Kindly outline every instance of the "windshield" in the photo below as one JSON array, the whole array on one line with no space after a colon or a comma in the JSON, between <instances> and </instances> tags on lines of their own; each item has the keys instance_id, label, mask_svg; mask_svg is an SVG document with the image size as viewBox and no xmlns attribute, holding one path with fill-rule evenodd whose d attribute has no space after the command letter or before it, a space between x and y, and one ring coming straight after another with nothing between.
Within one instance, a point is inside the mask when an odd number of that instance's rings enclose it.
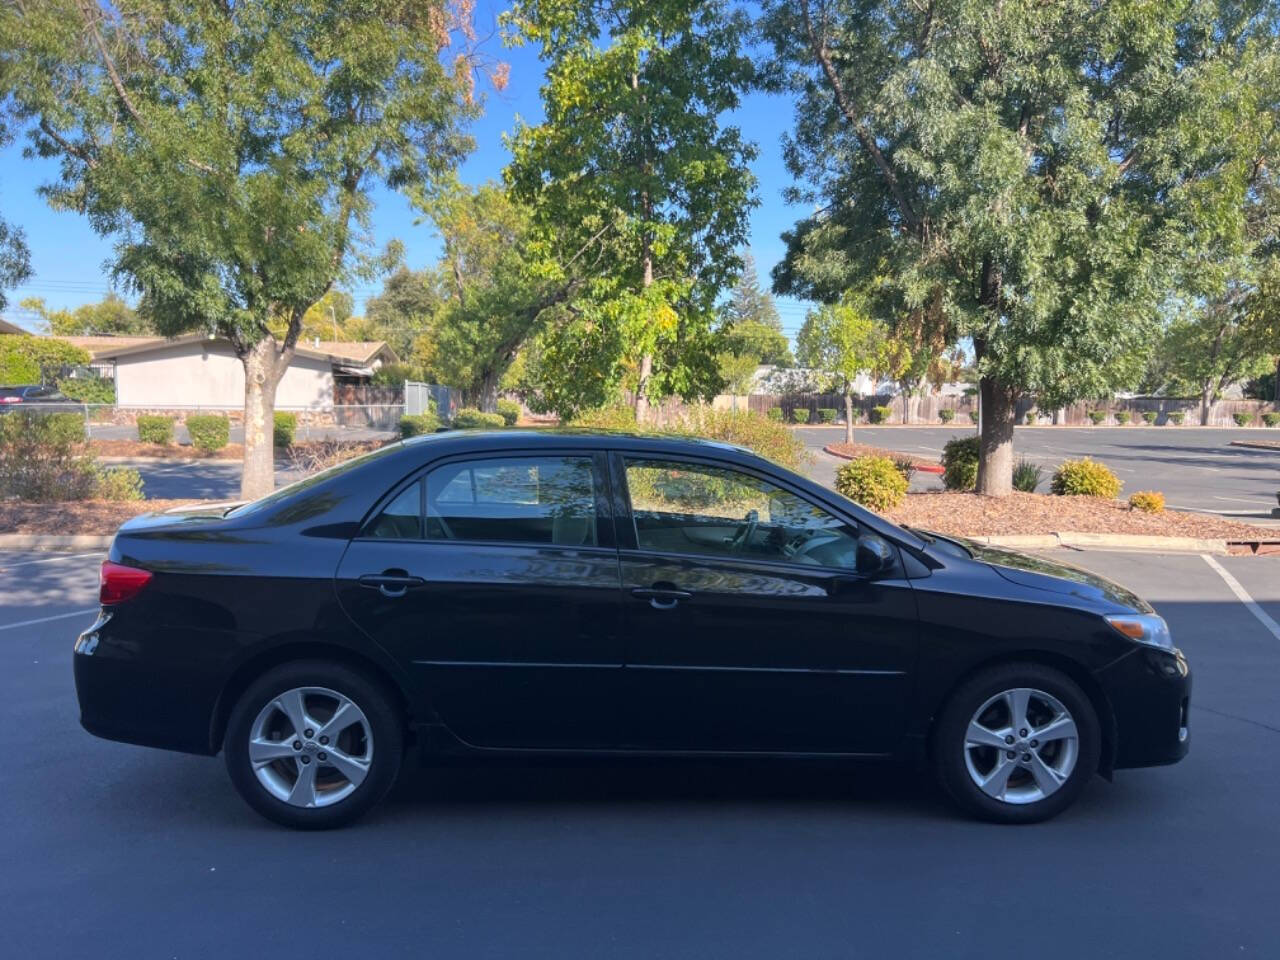
<instances>
[{"instance_id":1,"label":"windshield","mask_svg":"<svg viewBox=\"0 0 1280 960\"><path fill-rule=\"evenodd\" d=\"M354 457L283 487L259 499L232 508L224 515L228 517L236 517L249 515L280 503L312 487L348 472L377 458L399 449L402 445L398 443L392 443L376 450Z\"/></svg>"}]
</instances>

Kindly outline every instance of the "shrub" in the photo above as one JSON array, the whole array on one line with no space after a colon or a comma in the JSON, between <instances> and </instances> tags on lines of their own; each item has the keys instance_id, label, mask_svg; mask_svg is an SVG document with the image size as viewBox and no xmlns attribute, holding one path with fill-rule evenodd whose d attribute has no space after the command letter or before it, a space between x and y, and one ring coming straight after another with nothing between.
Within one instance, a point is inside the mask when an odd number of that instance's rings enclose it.
<instances>
[{"instance_id":1,"label":"shrub","mask_svg":"<svg viewBox=\"0 0 1280 960\"><path fill-rule=\"evenodd\" d=\"M1107 418L1107 411L1101 410L1090 410L1087 415L1090 421L1095 425L1099 425L1105 422Z\"/></svg>"},{"instance_id":2,"label":"shrub","mask_svg":"<svg viewBox=\"0 0 1280 960\"><path fill-rule=\"evenodd\" d=\"M836 420L838 411L834 408L819 408L818 413L820 421L824 424L832 424Z\"/></svg>"},{"instance_id":3,"label":"shrub","mask_svg":"<svg viewBox=\"0 0 1280 960\"><path fill-rule=\"evenodd\" d=\"M486 429L499 428L505 425L504 417L495 413L486 413L474 408L461 408L454 416L451 426L456 429Z\"/></svg>"},{"instance_id":4,"label":"shrub","mask_svg":"<svg viewBox=\"0 0 1280 960\"><path fill-rule=\"evenodd\" d=\"M93 460L85 455L85 425L81 416L74 413L50 413L14 410L0 416L0 490L3 494L31 501L67 501L91 498L96 486L96 472Z\"/></svg>"},{"instance_id":5,"label":"shrub","mask_svg":"<svg viewBox=\"0 0 1280 960\"><path fill-rule=\"evenodd\" d=\"M956 411L954 408L943 408L939 410L939 416L940 420L943 424L947 424L953 421Z\"/></svg>"},{"instance_id":6,"label":"shrub","mask_svg":"<svg viewBox=\"0 0 1280 960\"><path fill-rule=\"evenodd\" d=\"M1122 425L1126 425L1130 422L1132 415L1129 411L1119 411L1114 414L1117 424Z\"/></svg>"},{"instance_id":7,"label":"shrub","mask_svg":"<svg viewBox=\"0 0 1280 960\"><path fill-rule=\"evenodd\" d=\"M1233 414L1233 419L1238 426L1245 427L1253 423L1255 418L1254 414L1250 412L1240 411Z\"/></svg>"},{"instance_id":8,"label":"shrub","mask_svg":"<svg viewBox=\"0 0 1280 960\"><path fill-rule=\"evenodd\" d=\"M834 486L838 492L849 499L877 511L889 510L901 504L905 498L909 483L891 458L880 456L863 456L851 461L838 469Z\"/></svg>"},{"instance_id":9,"label":"shrub","mask_svg":"<svg viewBox=\"0 0 1280 960\"><path fill-rule=\"evenodd\" d=\"M792 413L793 421L798 424L804 424L808 422L810 414L809 409L797 407L793 409Z\"/></svg>"},{"instance_id":10,"label":"shrub","mask_svg":"<svg viewBox=\"0 0 1280 960\"><path fill-rule=\"evenodd\" d=\"M980 446L980 438L975 436L955 438L945 443L941 461L944 468L943 479L944 485L948 490L965 491L972 490L976 485Z\"/></svg>"},{"instance_id":11,"label":"shrub","mask_svg":"<svg viewBox=\"0 0 1280 960\"><path fill-rule=\"evenodd\" d=\"M792 470L801 470L809 463L809 455L802 440L783 425L754 413L743 411L715 410L708 407L696 407L662 432L686 436L695 436L744 446L757 454Z\"/></svg>"},{"instance_id":12,"label":"shrub","mask_svg":"<svg viewBox=\"0 0 1280 960\"><path fill-rule=\"evenodd\" d=\"M225 415L193 415L186 418L186 425L193 446L203 451L214 451L225 447L229 441L230 421Z\"/></svg>"},{"instance_id":13,"label":"shrub","mask_svg":"<svg viewBox=\"0 0 1280 960\"><path fill-rule=\"evenodd\" d=\"M496 407L498 415L502 417L505 426L512 427L517 424L521 411L520 404L515 401L504 399L498 399Z\"/></svg>"},{"instance_id":14,"label":"shrub","mask_svg":"<svg viewBox=\"0 0 1280 960\"><path fill-rule=\"evenodd\" d=\"M167 445L172 443L174 435L174 422L172 418L155 415L140 415L135 419L140 442L162 445Z\"/></svg>"},{"instance_id":15,"label":"shrub","mask_svg":"<svg viewBox=\"0 0 1280 960\"><path fill-rule=\"evenodd\" d=\"M1158 418L1158 413L1155 411L1146 411L1142 413L1142 419L1149 425L1154 424Z\"/></svg>"},{"instance_id":16,"label":"shrub","mask_svg":"<svg viewBox=\"0 0 1280 960\"><path fill-rule=\"evenodd\" d=\"M766 415L769 420L780 422L783 418L783 410L779 407L771 407L766 411Z\"/></svg>"},{"instance_id":17,"label":"shrub","mask_svg":"<svg viewBox=\"0 0 1280 960\"><path fill-rule=\"evenodd\" d=\"M1170 412L1167 419L1169 422L1179 426L1184 422L1185 416L1185 412L1181 411Z\"/></svg>"},{"instance_id":18,"label":"shrub","mask_svg":"<svg viewBox=\"0 0 1280 960\"><path fill-rule=\"evenodd\" d=\"M1012 476L1012 484L1014 489L1023 492L1034 493L1043 478L1043 467L1025 458L1020 458L1014 466Z\"/></svg>"},{"instance_id":19,"label":"shrub","mask_svg":"<svg viewBox=\"0 0 1280 960\"><path fill-rule=\"evenodd\" d=\"M1103 464L1086 458L1080 460L1065 461L1054 474L1051 483L1051 492L1060 495L1092 496L1113 499L1120 493L1122 483L1116 475Z\"/></svg>"},{"instance_id":20,"label":"shrub","mask_svg":"<svg viewBox=\"0 0 1280 960\"><path fill-rule=\"evenodd\" d=\"M399 430L401 438L406 438L426 434L434 433L440 426L439 420L433 412L413 415L403 415L399 421Z\"/></svg>"},{"instance_id":21,"label":"shrub","mask_svg":"<svg viewBox=\"0 0 1280 960\"><path fill-rule=\"evenodd\" d=\"M287 448L293 445L297 422L297 414L289 412L275 412L273 426L273 443L276 448Z\"/></svg>"},{"instance_id":22,"label":"shrub","mask_svg":"<svg viewBox=\"0 0 1280 960\"><path fill-rule=\"evenodd\" d=\"M1035 425L1038 419L1038 415L1034 410L1030 410L1025 414L1024 421L1026 425Z\"/></svg>"},{"instance_id":23,"label":"shrub","mask_svg":"<svg viewBox=\"0 0 1280 960\"><path fill-rule=\"evenodd\" d=\"M43 370L47 367L84 366L90 363L90 355L86 351L54 337L41 337L22 335L5 334L0 336L0 384L40 384Z\"/></svg>"},{"instance_id":24,"label":"shrub","mask_svg":"<svg viewBox=\"0 0 1280 960\"><path fill-rule=\"evenodd\" d=\"M123 467L97 470L95 498L114 501L137 501L144 499L142 477L137 469Z\"/></svg>"},{"instance_id":25,"label":"shrub","mask_svg":"<svg viewBox=\"0 0 1280 960\"><path fill-rule=\"evenodd\" d=\"M1154 514L1163 512L1165 505L1165 499L1162 493L1157 491L1139 491L1130 496L1128 501L1129 509Z\"/></svg>"},{"instance_id":26,"label":"shrub","mask_svg":"<svg viewBox=\"0 0 1280 960\"><path fill-rule=\"evenodd\" d=\"M115 385L112 379L95 376L87 377L67 377L58 381L57 387L66 396L80 403L96 405L100 404L111 405L115 403Z\"/></svg>"},{"instance_id":27,"label":"shrub","mask_svg":"<svg viewBox=\"0 0 1280 960\"><path fill-rule=\"evenodd\" d=\"M905 456L898 456L893 458L894 465L909 483L916 469L915 463L912 458Z\"/></svg>"},{"instance_id":28,"label":"shrub","mask_svg":"<svg viewBox=\"0 0 1280 960\"><path fill-rule=\"evenodd\" d=\"M972 424L977 424L979 421L979 415L976 410L968 411L968 416Z\"/></svg>"},{"instance_id":29,"label":"shrub","mask_svg":"<svg viewBox=\"0 0 1280 960\"><path fill-rule=\"evenodd\" d=\"M872 407L869 413L869 419L872 424L880 424L884 423L889 419L891 412L891 407L882 405Z\"/></svg>"},{"instance_id":30,"label":"shrub","mask_svg":"<svg viewBox=\"0 0 1280 960\"><path fill-rule=\"evenodd\" d=\"M1268 427L1275 427L1280 426L1280 412L1269 412L1263 414L1262 417L1264 424Z\"/></svg>"},{"instance_id":31,"label":"shrub","mask_svg":"<svg viewBox=\"0 0 1280 960\"><path fill-rule=\"evenodd\" d=\"M419 371L407 365L398 363L386 363L375 369L370 379L370 385L381 387L396 387L403 388L404 382L419 379Z\"/></svg>"}]
</instances>

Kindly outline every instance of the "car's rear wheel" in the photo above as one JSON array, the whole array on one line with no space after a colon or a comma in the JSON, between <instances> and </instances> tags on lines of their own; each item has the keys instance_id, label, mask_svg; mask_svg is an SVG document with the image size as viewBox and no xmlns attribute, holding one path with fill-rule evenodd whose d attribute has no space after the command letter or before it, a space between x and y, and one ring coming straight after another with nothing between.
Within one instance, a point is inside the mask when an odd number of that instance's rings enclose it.
<instances>
[{"instance_id":1,"label":"car's rear wheel","mask_svg":"<svg viewBox=\"0 0 1280 960\"><path fill-rule=\"evenodd\" d=\"M1087 695L1065 673L1039 663L1012 663L987 669L966 680L951 696L936 725L932 744L934 760L941 785L963 810L975 816L1000 823L1030 823L1052 818L1074 802L1098 767L1101 733L1096 713Z\"/></svg>"},{"instance_id":2,"label":"car's rear wheel","mask_svg":"<svg viewBox=\"0 0 1280 960\"><path fill-rule=\"evenodd\" d=\"M224 745L225 761L234 785L248 804L267 818L287 826L304 829L325 829L347 825L364 814L385 796L397 777L403 749L403 724L392 699L380 684L357 670L320 660L278 665L250 685L231 710Z\"/></svg>"}]
</instances>

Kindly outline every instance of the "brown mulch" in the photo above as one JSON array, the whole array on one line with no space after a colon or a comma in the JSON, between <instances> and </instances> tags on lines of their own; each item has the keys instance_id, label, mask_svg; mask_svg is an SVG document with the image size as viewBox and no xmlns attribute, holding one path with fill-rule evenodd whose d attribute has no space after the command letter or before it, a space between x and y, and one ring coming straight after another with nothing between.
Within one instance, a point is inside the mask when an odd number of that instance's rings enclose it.
<instances>
[{"instance_id":1,"label":"brown mulch","mask_svg":"<svg viewBox=\"0 0 1280 960\"><path fill-rule=\"evenodd\" d=\"M1228 443L1230 445L1247 448L1274 450L1280 451L1280 440L1256 439L1249 439L1247 440L1233 440Z\"/></svg>"},{"instance_id":2,"label":"brown mulch","mask_svg":"<svg viewBox=\"0 0 1280 960\"><path fill-rule=\"evenodd\" d=\"M972 493L931 492L910 494L903 505L885 514L892 521L941 533L965 536L1044 534L1069 532L1132 534L1236 540L1280 539L1280 528L1260 527L1211 515L1168 510L1155 515L1131 510L1123 501L1081 496L1058 496L1016 492L1002 498L980 496Z\"/></svg>"},{"instance_id":3,"label":"brown mulch","mask_svg":"<svg viewBox=\"0 0 1280 960\"><path fill-rule=\"evenodd\" d=\"M141 501L80 501L61 503L36 503L17 501L0 501L0 533L71 535L80 534L103 535L112 534L127 520L142 513L162 511L172 507L211 501L158 499Z\"/></svg>"},{"instance_id":4,"label":"brown mulch","mask_svg":"<svg viewBox=\"0 0 1280 960\"><path fill-rule=\"evenodd\" d=\"M916 469L931 472L941 472L942 468L936 460L923 459L919 455L875 447L870 445L858 443L849 444L843 443L827 444L825 449L836 455L851 458L866 456L884 456L895 460L909 459Z\"/></svg>"},{"instance_id":5,"label":"brown mulch","mask_svg":"<svg viewBox=\"0 0 1280 960\"><path fill-rule=\"evenodd\" d=\"M230 444L218 450L212 451L205 451L188 444L173 444L163 445L123 439L95 439L90 440L89 449L93 455L103 457L142 458L220 459L237 460L243 459L244 450L242 444Z\"/></svg>"}]
</instances>

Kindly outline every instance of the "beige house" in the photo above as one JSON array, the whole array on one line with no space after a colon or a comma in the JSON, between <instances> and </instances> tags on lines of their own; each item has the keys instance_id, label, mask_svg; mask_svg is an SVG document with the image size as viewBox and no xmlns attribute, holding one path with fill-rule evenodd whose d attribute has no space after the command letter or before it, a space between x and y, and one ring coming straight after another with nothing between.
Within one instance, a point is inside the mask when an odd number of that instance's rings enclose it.
<instances>
[{"instance_id":1,"label":"beige house","mask_svg":"<svg viewBox=\"0 0 1280 960\"><path fill-rule=\"evenodd\" d=\"M59 338L89 351L96 371L115 380L118 407L145 409L242 409L244 402L244 368L227 341L197 334L171 339L158 337L96 336ZM276 410L327 411L333 408L337 383L366 381L382 364L396 362L396 355L385 342L329 342L316 340L297 346L295 355L276 392Z\"/></svg>"}]
</instances>

